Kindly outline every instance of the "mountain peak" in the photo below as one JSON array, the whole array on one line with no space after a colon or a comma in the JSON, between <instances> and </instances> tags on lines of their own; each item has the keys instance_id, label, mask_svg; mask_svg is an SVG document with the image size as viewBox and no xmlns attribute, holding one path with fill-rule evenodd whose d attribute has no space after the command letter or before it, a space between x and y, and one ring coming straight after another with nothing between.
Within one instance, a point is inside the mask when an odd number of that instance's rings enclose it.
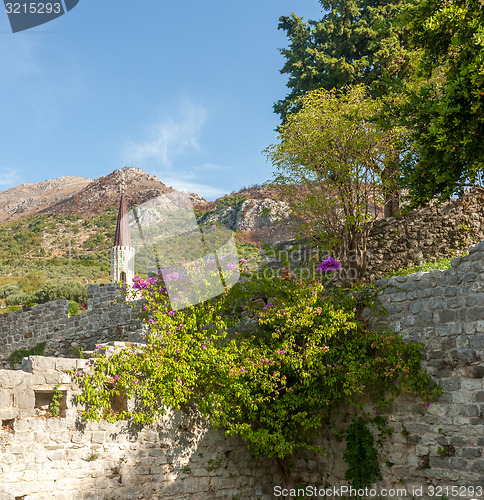
<instances>
[{"instance_id":1,"label":"mountain peak","mask_svg":"<svg viewBox=\"0 0 484 500\"><path fill-rule=\"evenodd\" d=\"M68 215L72 214L87 217L98 214L110 207L118 207L123 175L125 180L126 190L126 198L129 205L138 205L150 199L172 191L173 187L168 187L153 175L149 174L138 168L128 167L113 172L107 175L94 180L82 177L66 176L37 183L24 183L20 185L0 192L0 222L11 221L41 213L63 214Z\"/></svg>"}]
</instances>

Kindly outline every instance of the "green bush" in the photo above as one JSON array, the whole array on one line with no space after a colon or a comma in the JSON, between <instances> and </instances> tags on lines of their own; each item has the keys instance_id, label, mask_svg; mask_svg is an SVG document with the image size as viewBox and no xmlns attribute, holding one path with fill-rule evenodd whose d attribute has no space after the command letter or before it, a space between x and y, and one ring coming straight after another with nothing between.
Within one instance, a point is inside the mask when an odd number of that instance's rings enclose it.
<instances>
[{"instance_id":1,"label":"green bush","mask_svg":"<svg viewBox=\"0 0 484 500\"><path fill-rule=\"evenodd\" d=\"M33 355L43 355L46 347L46 342L42 342L33 347L29 349L20 349L13 351L7 359L11 364L12 367L21 362L23 358Z\"/></svg>"},{"instance_id":2,"label":"green bush","mask_svg":"<svg viewBox=\"0 0 484 500\"><path fill-rule=\"evenodd\" d=\"M86 304L88 292L87 285L75 282L69 282L61 283L49 282L38 290L33 296L34 300L39 303L44 303L56 300L62 299L74 301L78 303Z\"/></svg>"},{"instance_id":3,"label":"green bush","mask_svg":"<svg viewBox=\"0 0 484 500\"><path fill-rule=\"evenodd\" d=\"M135 424L149 424L157 420L169 408L186 408L192 405L217 428L224 428L227 435L239 435L257 457L272 458L278 463L286 480L289 473L288 461L297 450L322 451L312 438L330 425L331 417L338 408L350 406L360 408L369 396L375 407L386 407L399 393L412 392L426 404L441 392L420 365L420 344L406 344L399 335L388 331L377 332L369 327L358 313L374 304L374 296L369 293L354 294L348 288L327 290L321 280L299 281L289 276L266 279L260 276L249 275L216 299L176 311L172 309L163 283L141 283L145 301L142 314L150 326L149 347L123 350L109 357L99 354L95 359L93 372L77 373L76 379L83 391L78 400L87 407L84 417L89 420L104 418L110 420L133 419ZM109 413L111 395L121 393L134 400L133 408L116 414ZM241 315L255 318L251 323L240 322ZM358 445L367 437L358 435L353 440ZM238 324L236 334L228 331L234 324ZM106 386L106 379L114 380L114 386ZM352 478L359 478L357 469Z\"/></svg>"},{"instance_id":4,"label":"green bush","mask_svg":"<svg viewBox=\"0 0 484 500\"><path fill-rule=\"evenodd\" d=\"M10 296L10 295L15 294L20 292L20 287L16 284L12 283L0 287L0 298L5 299Z\"/></svg>"},{"instance_id":5,"label":"green bush","mask_svg":"<svg viewBox=\"0 0 484 500\"><path fill-rule=\"evenodd\" d=\"M33 301L33 296L24 292L19 292L14 294L10 295L6 298L6 304L7 306L18 305L24 305L27 303L35 301L34 299Z\"/></svg>"},{"instance_id":6,"label":"green bush","mask_svg":"<svg viewBox=\"0 0 484 500\"><path fill-rule=\"evenodd\" d=\"M77 315L79 312L79 305L76 301L72 301L72 299L69 303L68 316L71 317Z\"/></svg>"}]
</instances>

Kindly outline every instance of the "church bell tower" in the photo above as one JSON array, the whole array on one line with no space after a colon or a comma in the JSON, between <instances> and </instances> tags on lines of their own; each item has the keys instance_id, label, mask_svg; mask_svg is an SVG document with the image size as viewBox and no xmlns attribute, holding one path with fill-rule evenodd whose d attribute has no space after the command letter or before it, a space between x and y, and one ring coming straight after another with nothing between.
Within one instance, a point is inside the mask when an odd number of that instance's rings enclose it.
<instances>
[{"instance_id":1,"label":"church bell tower","mask_svg":"<svg viewBox=\"0 0 484 500\"><path fill-rule=\"evenodd\" d=\"M121 196L114 242L111 252L111 277L112 281L125 283L131 288L134 276L134 259L135 251L132 245L129 223L127 204L125 194L125 178L122 172Z\"/></svg>"}]
</instances>

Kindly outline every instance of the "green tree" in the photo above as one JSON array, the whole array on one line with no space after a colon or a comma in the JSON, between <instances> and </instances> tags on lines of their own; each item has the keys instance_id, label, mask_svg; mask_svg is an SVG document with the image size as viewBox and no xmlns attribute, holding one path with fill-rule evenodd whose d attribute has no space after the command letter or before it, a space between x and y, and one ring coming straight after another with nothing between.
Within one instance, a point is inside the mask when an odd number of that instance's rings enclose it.
<instances>
[{"instance_id":1,"label":"green tree","mask_svg":"<svg viewBox=\"0 0 484 500\"><path fill-rule=\"evenodd\" d=\"M28 294L32 294L34 293L45 284L47 280L45 275L39 271L31 271L24 277L19 280L18 284L22 291Z\"/></svg>"},{"instance_id":2,"label":"green tree","mask_svg":"<svg viewBox=\"0 0 484 500\"><path fill-rule=\"evenodd\" d=\"M305 22L295 14L290 17L281 17L279 27L286 32L289 39L289 47L280 51L287 60L281 72L290 76L287 85L292 91L284 98L275 103L274 111L280 115L284 124L289 114L298 110L298 97L311 90L322 88L327 90L340 89L357 84L365 84L371 97L388 97L390 111L386 113L381 109L382 120L389 128L393 127L393 99L401 90L403 83L414 74L419 54L408 48L408 28L401 20L416 1L412 0L339 0L333 1L319 0L325 12L321 20ZM399 211L399 196L398 185L400 156L397 150L393 158L388 158L385 173L388 189L385 195L385 216L393 216Z\"/></svg>"},{"instance_id":3,"label":"green tree","mask_svg":"<svg viewBox=\"0 0 484 500\"><path fill-rule=\"evenodd\" d=\"M286 32L289 39L289 47L281 50L286 62L280 73L290 75L287 85L292 91L283 99L274 104L274 109L285 123L288 113L297 109L296 99L307 91L322 88L329 90L362 83L366 85L372 96L381 97L393 92L396 87L414 73L416 54L408 49L408 29L401 21L403 16L415 2L404 0L382 1L356 0L340 0L332 1L320 0L324 14L321 20L304 22L301 18L294 14L290 17L281 17L279 27Z\"/></svg>"},{"instance_id":4,"label":"green tree","mask_svg":"<svg viewBox=\"0 0 484 500\"><path fill-rule=\"evenodd\" d=\"M414 157L404 164L405 183L409 188L414 205L423 205L435 196L446 198L481 180L484 170L484 8L482 0L424 0L412 13L409 24L415 48L423 51L421 69L429 82L409 91L409 100L404 109L404 122L412 131L416 145Z\"/></svg>"},{"instance_id":5,"label":"green tree","mask_svg":"<svg viewBox=\"0 0 484 500\"><path fill-rule=\"evenodd\" d=\"M345 269L354 269L358 278L363 277L367 266L366 246L370 230L377 214L376 206L382 203L388 180L382 177L387 158L395 155L395 144L399 144L404 131L396 128L390 130L382 128L372 122L372 118L381 108L381 101L367 97L365 87L359 86L335 91L317 90L308 92L298 100L299 112L288 116L286 124L279 128L279 143L268 148L266 154L276 168L273 181L289 204L300 236L308 237L339 255Z\"/></svg>"}]
</instances>

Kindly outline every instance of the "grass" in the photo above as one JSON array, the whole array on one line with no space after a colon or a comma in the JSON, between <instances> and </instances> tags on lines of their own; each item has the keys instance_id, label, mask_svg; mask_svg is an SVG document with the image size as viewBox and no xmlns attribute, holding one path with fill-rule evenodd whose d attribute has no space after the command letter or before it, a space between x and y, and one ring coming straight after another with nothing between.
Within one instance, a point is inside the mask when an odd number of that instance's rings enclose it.
<instances>
[{"instance_id":1,"label":"grass","mask_svg":"<svg viewBox=\"0 0 484 500\"><path fill-rule=\"evenodd\" d=\"M418 272L425 272L438 269L439 270L445 270L451 268L451 258L443 258L433 262L428 262L418 265L409 266L396 270L392 271L381 278L386 279L390 278L394 276L406 276Z\"/></svg>"}]
</instances>

